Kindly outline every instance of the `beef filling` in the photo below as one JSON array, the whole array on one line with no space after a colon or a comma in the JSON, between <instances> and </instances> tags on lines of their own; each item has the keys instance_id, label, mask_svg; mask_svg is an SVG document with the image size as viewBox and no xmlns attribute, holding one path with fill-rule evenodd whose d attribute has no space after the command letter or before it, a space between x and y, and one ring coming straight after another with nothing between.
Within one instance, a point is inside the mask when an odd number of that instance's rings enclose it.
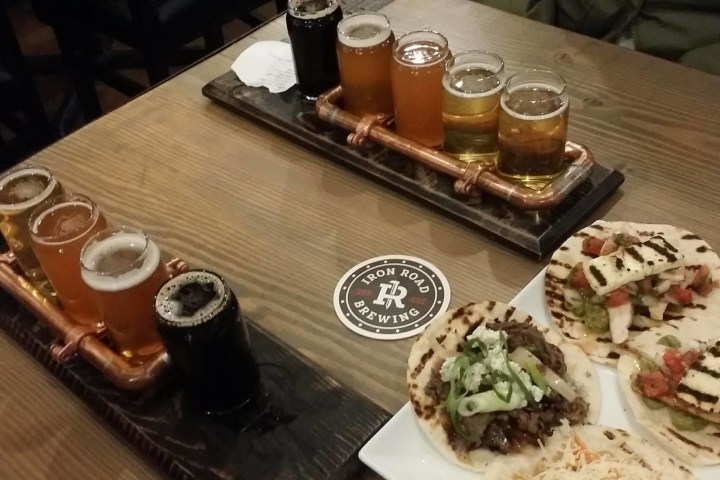
<instances>
[{"instance_id":1,"label":"beef filling","mask_svg":"<svg viewBox=\"0 0 720 480\"><path fill-rule=\"evenodd\" d=\"M521 346L525 348L535 355L543 364L549 367L556 373L561 376L565 375L567 371L563 353L558 347L547 342L543 334L539 329L532 325L513 321L490 324L486 325L488 329L504 331L508 336L507 340L508 348L510 352Z\"/></svg>"},{"instance_id":2,"label":"beef filling","mask_svg":"<svg viewBox=\"0 0 720 480\"><path fill-rule=\"evenodd\" d=\"M578 397L572 402L551 390L535 408L528 407L507 412L499 412L480 414L459 418L459 424L470 440L465 439L455 433L449 418L444 418L442 422L455 449L468 450L478 448L484 448L504 454L519 450L525 445L537 445L538 441L544 441L565 418L572 425L583 423L587 416L589 405L583 398ZM488 328L504 330L508 335L508 347L510 352L521 345L531 351L547 366L560 375L564 376L567 370L562 351L557 347L548 343L541 332L534 326L512 321L499 324L489 324ZM449 383L443 382L438 368L432 370L431 378L425 388L425 393L440 405L446 399L449 391Z\"/></svg>"}]
</instances>

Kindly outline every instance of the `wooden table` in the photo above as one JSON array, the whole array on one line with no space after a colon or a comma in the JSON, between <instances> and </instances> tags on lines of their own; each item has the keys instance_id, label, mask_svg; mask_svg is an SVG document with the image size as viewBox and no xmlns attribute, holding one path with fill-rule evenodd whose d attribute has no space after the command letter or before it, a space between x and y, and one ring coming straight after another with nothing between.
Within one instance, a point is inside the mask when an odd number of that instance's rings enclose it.
<instances>
[{"instance_id":1,"label":"wooden table","mask_svg":"<svg viewBox=\"0 0 720 480\"><path fill-rule=\"evenodd\" d=\"M256 40L286 38L282 17L216 55L34 156L27 162L51 167L68 189L86 193L100 203L114 222L139 226L149 231L162 247L192 262L223 272L231 282L244 308L254 319L327 369L334 377L360 391L391 412L405 403L404 368L411 340L387 342L364 339L348 331L335 317L330 296L338 279L350 266L373 256L392 253L417 255L434 263L446 273L453 289L452 307L472 300L491 299L507 301L543 267L436 213L324 159L213 104L201 96L201 86L228 70L232 59ZM598 161L624 171L628 181L595 217L680 224L720 247L720 78L487 8L465 0L397 0L384 8L397 34L427 26L447 34L453 51L485 49L500 53L511 70L530 64L546 65L561 71L568 81L571 100L570 138L590 146ZM122 480L160 478L159 474L46 371L5 337L0 337L0 479L105 479Z\"/></svg>"}]
</instances>

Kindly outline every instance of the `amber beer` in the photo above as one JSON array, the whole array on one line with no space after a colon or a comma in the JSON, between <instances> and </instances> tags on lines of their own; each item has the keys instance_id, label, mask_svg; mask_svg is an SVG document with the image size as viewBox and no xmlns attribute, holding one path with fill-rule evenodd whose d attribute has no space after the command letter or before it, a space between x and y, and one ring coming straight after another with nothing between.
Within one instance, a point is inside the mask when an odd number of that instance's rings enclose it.
<instances>
[{"instance_id":1,"label":"amber beer","mask_svg":"<svg viewBox=\"0 0 720 480\"><path fill-rule=\"evenodd\" d=\"M480 161L494 166L497 153L497 143L499 104L500 97L505 81L503 60L497 55L488 52L474 51L460 54L453 57L447 62L443 82L443 100L444 150L462 160L468 162Z\"/></svg>"},{"instance_id":2,"label":"amber beer","mask_svg":"<svg viewBox=\"0 0 720 480\"><path fill-rule=\"evenodd\" d=\"M178 275L163 285L155 298L154 304L157 317L158 330L171 360L183 377L188 392L198 408L207 413L223 413L237 409L251 402L258 391L260 375L251 347L247 328L236 297L220 275L204 270L192 270Z\"/></svg>"},{"instance_id":3,"label":"amber beer","mask_svg":"<svg viewBox=\"0 0 720 480\"><path fill-rule=\"evenodd\" d=\"M398 134L426 146L437 147L443 144L442 83L446 60L451 56L447 39L439 33L430 31L409 32L397 39L393 47L393 61L391 65L391 75L396 129Z\"/></svg>"},{"instance_id":4,"label":"amber beer","mask_svg":"<svg viewBox=\"0 0 720 480\"><path fill-rule=\"evenodd\" d=\"M29 224L33 250L54 288L64 310L76 321L83 324L95 324L101 320L99 313L92 299L90 290L82 281L80 267L80 253L83 246L91 236L107 227L107 221L94 202L80 194L64 194L50 199L38 206L30 217Z\"/></svg>"},{"instance_id":5,"label":"amber beer","mask_svg":"<svg viewBox=\"0 0 720 480\"><path fill-rule=\"evenodd\" d=\"M564 79L553 71L535 70L517 74L509 78L501 98L501 108L498 133L499 151L497 166L498 173L508 178L518 181L531 188L540 189L562 172L569 114L569 102Z\"/></svg>"},{"instance_id":6,"label":"amber beer","mask_svg":"<svg viewBox=\"0 0 720 480\"><path fill-rule=\"evenodd\" d=\"M0 177L0 230L24 274L35 286L47 292L51 288L37 258L32 249L28 221L30 215L35 207L46 199L62 193L62 187L49 170L42 167L24 167L7 173Z\"/></svg>"},{"instance_id":7,"label":"amber beer","mask_svg":"<svg viewBox=\"0 0 720 480\"><path fill-rule=\"evenodd\" d=\"M377 113L393 114L392 89L390 75L390 66L392 59L392 48L395 38L387 18L382 14L369 12L351 15L340 22L337 29L338 34L337 51L344 104L345 109L359 116Z\"/></svg>"},{"instance_id":8,"label":"amber beer","mask_svg":"<svg viewBox=\"0 0 720 480\"><path fill-rule=\"evenodd\" d=\"M170 277L161 259L160 248L139 229L121 226L101 231L90 238L83 248L80 255L82 280L91 289L93 299L98 308L117 350L125 357L139 363L163 349L155 323L154 297L160 288Z\"/></svg>"}]
</instances>

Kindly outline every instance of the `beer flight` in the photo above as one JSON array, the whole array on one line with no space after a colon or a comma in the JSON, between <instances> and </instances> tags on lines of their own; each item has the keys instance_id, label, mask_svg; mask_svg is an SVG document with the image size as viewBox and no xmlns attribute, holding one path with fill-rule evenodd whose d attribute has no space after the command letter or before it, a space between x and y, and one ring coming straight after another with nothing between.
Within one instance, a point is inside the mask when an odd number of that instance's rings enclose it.
<instances>
[{"instance_id":1,"label":"beer flight","mask_svg":"<svg viewBox=\"0 0 720 480\"><path fill-rule=\"evenodd\" d=\"M565 81L559 74L550 70L527 70L507 77L502 58L492 52L474 51L452 54L448 41L442 34L432 31L413 31L396 38L386 17L377 12L364 12L344 17L338 0L290 0L286 18L299 90L306 99L312 100L339 83L342 88L344 109L358 116L381 114L392 116L397 134L427 147L438 148L464 162L480 162L493 168L503 177L532 188L540 188L563 172L565 145L567 139L569 104Z\"/></svg>"},{"instance_id":2,"label":"beer flight","mask_svg":"<svg viewBox=\"0 0 720 480\"><path fill-rule=\"evenodd\" d=\"M237 299L220 275L204 270L188 270L172 277L161 257L160 248L141 230L126 226L112 226L95 202L83 195L67 192L51 172L43 167L23 167L4 174L0 179L0 229L24 277L45 297L56 302L74 323L96 332L105 325L115 352L137 366L150 361L165 349L183 379L192 402L204 413L221 413L233 410L249 402L259 389L259 371L251 350L247 328L241 315Z\"/></svg>"}]
</instances>

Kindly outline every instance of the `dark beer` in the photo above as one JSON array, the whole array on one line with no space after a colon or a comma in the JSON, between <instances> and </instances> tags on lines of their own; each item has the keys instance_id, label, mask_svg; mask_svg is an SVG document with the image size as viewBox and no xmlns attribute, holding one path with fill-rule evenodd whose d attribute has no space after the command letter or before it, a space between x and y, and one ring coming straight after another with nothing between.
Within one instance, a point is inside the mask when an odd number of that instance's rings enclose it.
<instances>
[{"instance_id":1,"label":"dark beer","mask_svg":"<svg viewBox=\"0 0 720 480\"><path fill-rule=\"evenodd\" d=\"M259 382L258 367L252 353L247 330L236 297L218 274L203 270L191 270L172 278L163 285L155 298L155 308L160 336L172 361L183 377L189 394L200 409L207 413L225 413L246 405L258 390Z\"/></svg>"},{"instance_id":2,"label":"dark beer","mask_svg":"<svg viewBox=\"0 0 720 480\"><path fill-rule=\"evenodd\" d=\"M309 99L316 99L320 94L339 83L339 71L336 50L336 29L343 16L341 8L337 0L289 0L286 18L288 32L291 44L298 86L302 94Z\"/></svg>"}]
</instances>

